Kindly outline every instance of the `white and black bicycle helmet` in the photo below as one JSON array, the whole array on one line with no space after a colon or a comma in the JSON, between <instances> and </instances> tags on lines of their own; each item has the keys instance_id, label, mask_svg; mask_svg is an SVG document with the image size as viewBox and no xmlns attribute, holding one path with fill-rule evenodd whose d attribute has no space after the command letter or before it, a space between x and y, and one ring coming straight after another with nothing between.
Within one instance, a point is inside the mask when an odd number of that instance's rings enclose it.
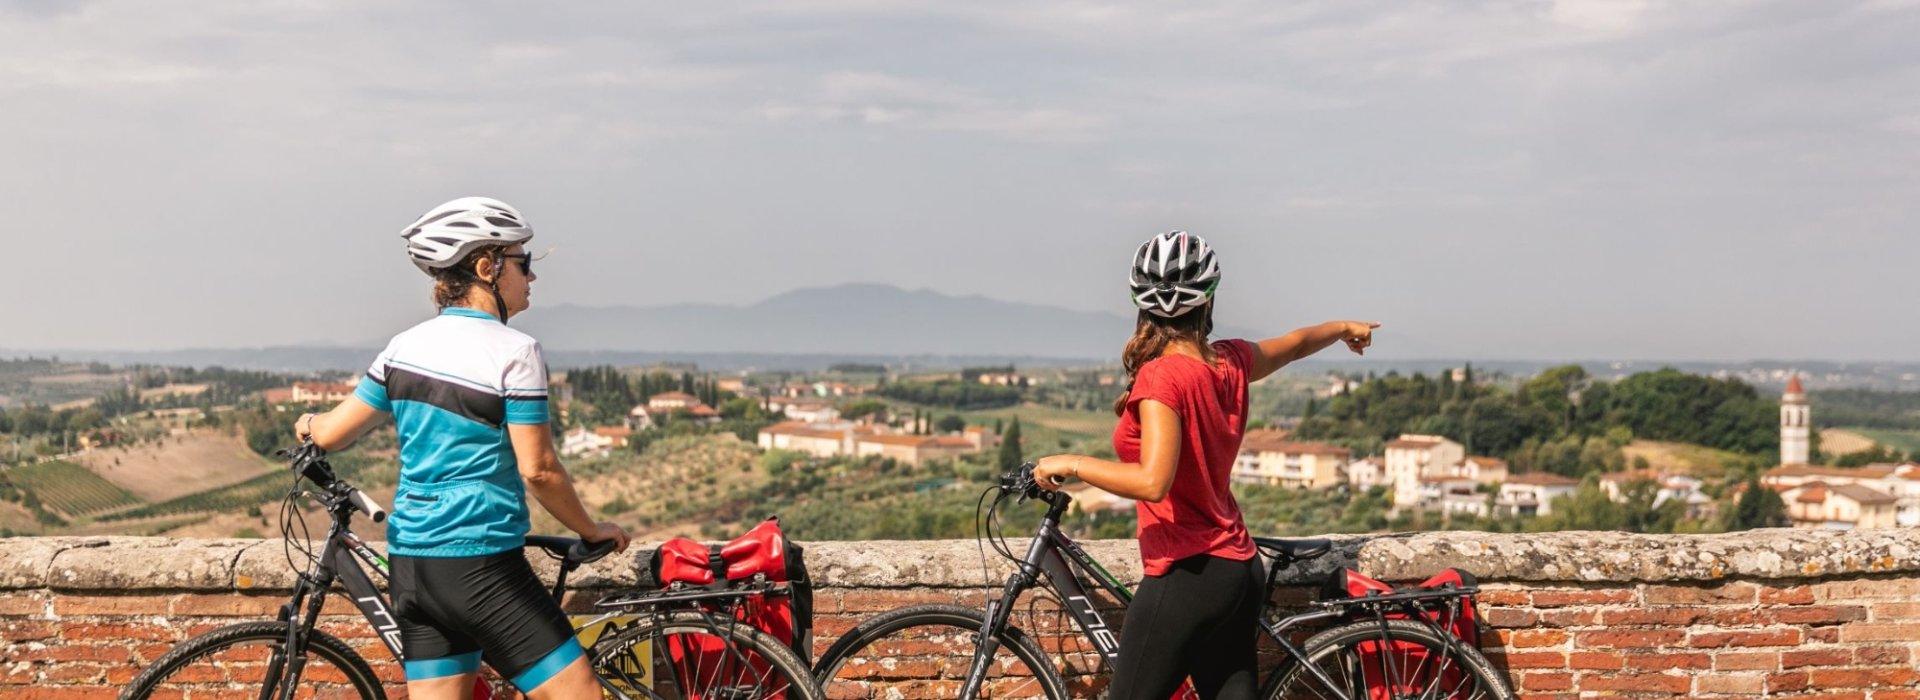
<instances>
[{"instance_id":1,"label":"white and black bicycle helmet","mask_svg":"<svg viewBox=\"0 0 1920 700\"><path fill-rule=\"evenodd\" d=\"M535 235L516 209L499 200L476 196L455 199L435 207L403 230L400 235L406 240L409 257L424 272L431 274L435 270L455 265L476 248L483 245L513 245L527 242Z\"/></svg>"},{"instance_id":2,"label":"white and black bicycle helmet","mask_svg":"<svg viewBox=\"0 0 1920 700\"><path fill-rule=\"evenodd\" d=\"M1153 237L1140 246L1134 257L1129 277L1132 299L1138 308L1164 318L1175 318L1206 304L1217 288L1220 272L1215 253L1201 237L1181 231L1171 231Z\"/></svg>"}]
</instances>

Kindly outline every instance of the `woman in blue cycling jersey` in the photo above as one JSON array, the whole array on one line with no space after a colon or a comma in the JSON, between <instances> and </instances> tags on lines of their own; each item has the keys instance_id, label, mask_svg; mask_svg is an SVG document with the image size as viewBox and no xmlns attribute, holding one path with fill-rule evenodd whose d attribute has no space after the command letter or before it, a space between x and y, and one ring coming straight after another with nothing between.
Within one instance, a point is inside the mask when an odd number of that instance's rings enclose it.
<instances>
[{"instance_id":1,"label":"woman in blue cycling jersey","mask_svg":"<svg viewBox=\"0 0 1920 700\"><path fill-rule=\"evenodd\" d=\"M618 526L590 518L557 456L548 424L547 370L538 341L507 326L508 319L529 307L532 256L523 247L534 233L515 209L492 198L466 197L437 206L401 232L413 263L433 278L438 315L394 337L361 380L353 396L325 413L303 415L295 424L296 435L330 451L346 448L390 413L395 419L400 453L399 483L388 527L393 605L401 630L410 698L468 698L482 659L533 699L600 697L599 687L565 614L532 571L522 551L529 524L528 492L561 523L588 541L615 540L623 551L629 536Z\"/></svg>"}]
</instances>

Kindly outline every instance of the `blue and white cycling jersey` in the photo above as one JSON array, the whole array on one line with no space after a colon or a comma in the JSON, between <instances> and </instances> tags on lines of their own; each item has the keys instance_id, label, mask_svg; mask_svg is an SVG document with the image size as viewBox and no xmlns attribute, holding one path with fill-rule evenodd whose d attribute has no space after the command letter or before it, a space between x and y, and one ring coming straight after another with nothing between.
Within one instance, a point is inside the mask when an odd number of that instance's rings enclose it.
<instances>
[{"instance_id":1,"label":"blue and white cycling jersey","mask_svg":"<svg viewBox=\"0 0 1920 700\"><path fill-rule=\"evenodd\" d=\"M539 342L479 310L450 306L437 316L394 337L356 388L355 395L370 406L393 414L398 432L401 467L393 511L387 523L390 553L424 557L474 557L522 548L530 525L526 494L506 425L539 425L549 422L547 395L548 375Z\"/></svg>"}]
</instances>

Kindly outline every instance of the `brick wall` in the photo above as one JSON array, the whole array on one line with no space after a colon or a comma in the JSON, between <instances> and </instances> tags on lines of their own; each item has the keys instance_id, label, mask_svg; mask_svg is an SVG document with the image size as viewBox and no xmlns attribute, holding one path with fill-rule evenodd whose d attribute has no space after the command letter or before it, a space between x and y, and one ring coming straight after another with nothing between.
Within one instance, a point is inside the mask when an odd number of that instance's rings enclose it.
<instances>
[{"instance_id":1,"label":"brick wall","mask_svg":"<svg viewBox=\"0 0 1920 700\"><path fill-rule=\"evenodd\" d=\"M1330 556L1290 575L1278 597L1289 604L1309 600L1319 579L1336 566L1349 566L1388 581L1418 580L1450 565L1481 575L1486 651L1526 698L1560 700L1581 696L1818 697L1869 700L1920 700L1920 530L1849 532L1768 531L1712 536L1639 536L1603 533L1504 535L1445 533L1342 540ZM135 538L18 538L0 540L0 698L109 698L140 668L185 638L232 623L271 617L292 580L278 541ZM912 603L945 602L978 605L984 598L980 554L972 541L813 543L807 553L819 584L816 651L863 617ZM1065 666L1077 696L1089 695L1103 684L1084 642L1056 634L1072 625L1049 600L1038 599L1021 608L1022 621ZM398 684L398 668L349 605L335 597L323 628L357 647L383 678ZM584 572L568 606L583 613L598 596L631 584L633 574L623 562L602 562ZM1139 576L1132 542L1089 542L1089 550L1125 580ZM995 561L983 578L998 581L1007 570Z\"/></svg>"}]
</instances>

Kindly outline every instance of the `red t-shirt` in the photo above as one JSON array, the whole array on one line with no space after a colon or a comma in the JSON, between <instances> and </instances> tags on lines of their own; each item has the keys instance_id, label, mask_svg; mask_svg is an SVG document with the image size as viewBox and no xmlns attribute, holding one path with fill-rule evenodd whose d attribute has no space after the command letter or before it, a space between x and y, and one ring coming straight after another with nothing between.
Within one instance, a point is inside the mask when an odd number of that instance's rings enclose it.
<instances>
[{"instance_id":1,"label":"red t-shirt","mask_svg":"<svg viewBox=\"0 0 1920 700\"><path fill-rule=\"evenodd\" d=\"M1191 356L1165 355L1148 362L1137 371L1125 410L1116 427L1112 443L1121 462L1138 462L1141 454L1138 403L1151 398L1173 409L1180 417L1182 437L1176 473L1166 497L1160 503L1137 503L1138 535L1145 573L1162 576L1175 561L1201 553L1242 562L1257 553L1229 487L1231 470L1239 451L1247 419L1248 379L1253 350L1245 340L1222 340L1211 345L1219 360L1214 366Z\"/></svg>"}]
</instances>

